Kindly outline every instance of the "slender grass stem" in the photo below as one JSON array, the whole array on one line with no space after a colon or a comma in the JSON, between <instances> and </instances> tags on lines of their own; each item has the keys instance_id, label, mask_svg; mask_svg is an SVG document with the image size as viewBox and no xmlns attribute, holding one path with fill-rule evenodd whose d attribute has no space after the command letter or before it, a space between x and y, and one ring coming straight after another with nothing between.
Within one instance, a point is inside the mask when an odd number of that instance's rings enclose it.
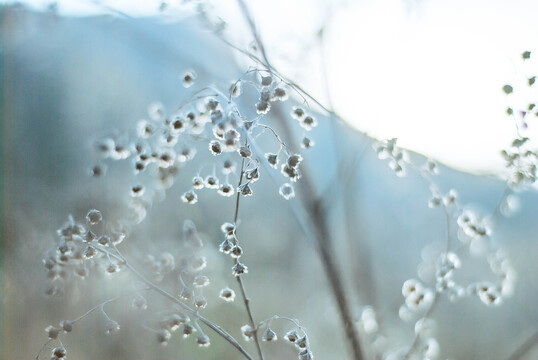
<instances>
[{"instance_id":1,"label":"slender grass stem","mask_svg":"<svg viewBox=\"0 0 538 360\"><path fill-rule=\"evenodd\" d=\"M196 311L192 309L174 296L149 280L135 268L124 258L110 252L104 247L96 244L92 244L95 248L105 254L109 255L117 260L126 267L142 282L147 286L179 306L191 315L198 319L238 350L246 359L255 360L232 336L221 327L201 315Z\"/></svg>"},{"instance_id":2,"label":"slender grass stem","mask_svg":"<svg viewBox=\"0 0 538 360\"><path fill-rule=\"evenodd\" d=\"M264 360L263 351L262 353L261 345L258 338L258 328L255 321L251 310L250 303L250 299L247 295L243 281L241 276L236 276L236 278L249 320L251 326L254 332L254 340L260 360ZM236 197L235 209L234 214L234 224L237 226L241 193L238 190ZM238 183L238 189L242 184L244 174L245 164L245 160L243 157L241 164L240 177ZM238 259L234 259L234 263L237 265Z\"/></svg>"}]
</instances>

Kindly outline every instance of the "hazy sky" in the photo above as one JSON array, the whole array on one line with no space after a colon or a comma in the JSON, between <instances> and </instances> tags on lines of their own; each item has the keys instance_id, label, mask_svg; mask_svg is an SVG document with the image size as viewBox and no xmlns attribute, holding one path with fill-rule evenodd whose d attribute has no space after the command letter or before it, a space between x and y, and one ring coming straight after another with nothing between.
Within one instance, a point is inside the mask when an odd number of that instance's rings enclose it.
<instances>
[{"instance_id":1,"label":"hazy sky","mask_svg":"<svg viewBox=\"0 0 538 360\"><path fill-rule=\"evenodd\" d=\"M412 3L399 0L360 0L348 11L337 16L329 44L331 88L335 107L359 128L379 138L398 137L402 145L427 154L453 165L469 169L492 170L502 167L503 163L498 154L516 135L514 121L507 116L505 111L508 106L526 106L530 100L538 101L537 90L529 91L526 77L538 74L538 21L538 2L531 0L499 1L437 0L425 0ZM502 92L502 85L511 83L516 91L509 97ZM534 50L535 57L523 63L521 53L526 50ZM534 117L528 122L537 137L538 118Z\"/></svg>"},{"instance_id":2,"label":"hazy sky","mask_svg":"<svg viewBox=\"0 0 538 360\"><path fill-rule=\"evenodd\" d=\"M326 90L330 92L334 108L355 127L380 139L398 137L400 145L425 154L453 166L474 171L496 172L504 166L499 151L508 145L516 135L514 121L504 113L508 105L517 108L538 101L538 85L530 90L526 84L527 78L538 73L538 20L538 0L346 0L331 1L317 0L257 0L248 2L270 54L278 54L288 62L273 57L283 73L292 75L299 74L299 82L327 103ZM213 1L216 12L229 22L230 35L239 41L250 36L238 12L236 0ZM158 15L159 1L105 0L101 2L135 15ZM104 9L86 0L58 0L60 12L71 14L100 14ZM329 86L327 90L320 74L320 48L326 53ZM325 46L316 48L312 42L318 29L323 26L325 30ZM538 118L534 116L528 121L533 138L538 138ZM508 97L501 91L505 83L513 84L515 92ZM534 58L524 63L520 54L526 50L533 51ZM24 1L43 9L49 1L45 0ZM179 1L169 1L171 12Z\"/></svg>"}]
</instances>

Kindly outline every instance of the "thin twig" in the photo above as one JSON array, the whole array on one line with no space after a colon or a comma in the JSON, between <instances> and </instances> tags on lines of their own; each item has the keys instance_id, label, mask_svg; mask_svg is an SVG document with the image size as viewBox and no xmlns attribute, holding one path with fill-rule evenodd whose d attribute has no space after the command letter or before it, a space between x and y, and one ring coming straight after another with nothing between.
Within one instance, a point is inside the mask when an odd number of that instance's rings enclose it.
<instances>
[{"instance_id":1,"label":"thin twig","mask_svg":"<svg viewBox=\"0 0 538 360\"><path fill-rule=\"evenodd\" d=\"M520 359L531 350L536 343L538 343L538 331L536 331L533 335L520 346L515 350L515 352L506 360L518 360Z\"/></svg>"},{"instance_id":2,"label":"thin twig","mask_svg":"<svg viewBox=\"0 0 538 360\"><path fill-rule=\"evenodd\" d=\"M258 337L258 328L254 320L250 306L250 300L247 295L241 276L236 276L236 277L244 303L245 307L250 323L251 328L253 329L254 335L254 340L258 353L260 360L264 360L264 358L260 343ZM239 190L236 196L236 200L234 218L234 225L237 226L240 198L241 194ZM242 181L244 176L245 158L243 158L241 164L241 168L240 177L238 183L238 188L242 185ZM233 263L237 264L239 259L235 258Z\"/></svg>"},{"instance_id":3,"label":"thin twig","mask_svg":"<svg viewBox=\"0 0 538 360\"><path fill-rule=\"evenodd\" d=\"M135 268L124 258L109 252L105 247L95 244L91 245L105 254L109 255L117 260L126 267L141 281L149 287L174 303L178 305L187 312L199 320L232 345L246 358L250 360L255 360L228 332L226 332L223 328L202 316L196 311L192 309L174 296L162 288L150 281Z\"/></svg>"},{"instance_id":4,"label":"thin twig","mask_svg":"<svg viewBox=\"0 0 538 360\"><path fill-rule=\"evenodd\" d=\"M272 67L269 62L263 43L256 28L256 26L252 16L250 13L248 8L244 0L238 0L239 5L244 16L248 23L252 33L259 48L261 52L266 67L270 74L272 72Z\"/></svg>"},{"instance_id":5,"label":"thin twig","mask_svg":"<svg viewBox=\"0 0 538 360\"><path fill-rule=\"evenodd\" d=\"M345 330L348 340L351 346L354 358L358 360L363 359L362 352L357 331L354 324L352 315L345 292L341 274L337 268L331 245L330 233L323 208L321 199L315 199L305 204L312 216L311 221L314 231L310 232L315 240L316 246L320 255L334 295ZM257 60L261 65L266 67L271 72L275 70L269 63L263 44L256 29L255 25L246 5L243 0L238 0L239 4L250 27L253 35L261 51L263 60ZM304 176L303 184L304 186L305 201L314 194L314 187L310 180L310 176ZM336 116L335 112L328 109L294 83L290 82L292 86L298 89L308 96L328 113ZM283 116L277 116L281 121L282 128L290 140L292 139L292 132L287 121L284 120ZM279 74L280 78L285 78Z\"/></svg>"}]
</instances>

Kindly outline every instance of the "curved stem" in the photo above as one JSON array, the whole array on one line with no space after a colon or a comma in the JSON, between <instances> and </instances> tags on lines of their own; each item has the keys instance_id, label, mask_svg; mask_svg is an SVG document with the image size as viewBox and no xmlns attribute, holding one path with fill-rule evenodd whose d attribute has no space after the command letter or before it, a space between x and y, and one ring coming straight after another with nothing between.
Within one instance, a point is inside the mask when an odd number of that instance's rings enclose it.
<instances>
[{"instance_id":1,"label":"curved stem","mask_svg":"<svg viewBox=\"0 0 538 360\"><path fill-rule=\"evenodd\" d=\"M254 358L227 332L223 328L207 319L191 308L182 302L174 296L149 280L136 269L124 258L110 252L105 248L96 244L92 244L96 249L115 258L130 270L136 277L150 288L179 306L191 315L198 319L233 346L247 359L254 360Z\"/></svg>"}]
</instances>

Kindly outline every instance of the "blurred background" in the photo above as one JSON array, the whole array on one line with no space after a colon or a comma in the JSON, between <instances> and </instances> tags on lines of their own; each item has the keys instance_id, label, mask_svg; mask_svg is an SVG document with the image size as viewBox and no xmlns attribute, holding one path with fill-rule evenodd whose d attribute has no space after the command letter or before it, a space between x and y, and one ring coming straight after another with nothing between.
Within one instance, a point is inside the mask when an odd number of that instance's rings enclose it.
<instances>
[{"instance_id":1,"label":"blurred background","mask_svg":"<svg viewBox=\"0 0 538 360\"><path fill-rule=\"evenodd\" d=\"M73 2L9 4L2 5L2 151L3 155L2 308L2 356L6 359L35 358L46 340L45 327L76 317L109 298L132 291L133 276L126 270L108 277L97 266L86 279L69 281L62 296L46 297L48 282L41 259L57 240L56 230L66 222L69 214L82 223L89 209L100 209L108 222L125 224L130 234L121 245L122 253L137 267L147 272L146 255L160 256L165 250L181 258L182 223L188 218L195 223L203 240L211 284L204 292L210 304L201 313L226 329L255 355L253 343L243 341L239 328L248 322L241 302L225 303L217 297L221 287L237 285L230 272L231 262L218 251L221 223L233 220L235 200L201 189L197 205L187 205L180 200L195 174L210 175L216 163L204 137L179 144L198 150L195 159L180 168L172 188L148 194L147 215L138 225L130 222L130 186L140 181L129 162L106 162L106 175L92 178L91 169L101 161L92 144L106 136L126 145L133 137L139 120L149 118L156 102L169 114L207 84L226 90L254 63L221 40L221 36L242 49L251 49L252 35L236 3L154 3L137 8L117 3ZM402 68L376 67L375 49L389 47L393 37L373 27L356 31L326 24L346 24L344 13L360 10L362 16L391 13L404 27L413 18L424 26L437 18L436 1L388 2L387 13L366 2L338 2L328 5L251 5L271 63L349 121L341 121L294 93L286 103L276 103L262 121L276 129L291 146L300 142L305 131L288 115L291 130L285 133L275 114L287 114L298 104L316 116L319 124L309 135L316 145L308 150L299 149L304 156L303 174L313 185L305 195L301 179L295 186L299 197L291 200L307 209L308 199L321 199L334 253L358 327L365 306L373 306L378 327L373 333L360 332L367 359L382 358L413 343L415 320L403 321L399 314L404 280L420 277L417 272L446 246L446 219L441 208L429 209L430 183L411 167L401 179L374 151L377 140L364 132L383 138L398 137L409 151L409 160L421 167L432 156L440 161L434 180L442 195L456 188L460 207L485 215L494 213L506 190L499 149L517 136L514 124L522 120L506 117L506 106L525 106L536 94L518 89L518 78L502 75L486 82L485 95L471 77L437 85L446 89L465 81L465 91L432 96L443 101L425 106L424 93L439 94L425 84L408 87L402 83L421 84L422 66L417 60L427 47L442 40L400 35L412 44L401 47L394 60L410 65ZM257 322L278 315L297 318L307 330L314 356L319 359L351 359L336 305L315 244L303 232L290 203L278 195L278 185L263 167L260 181L253 186L254 196L241 199L239 230L249 272L244 278ZM514 293L499 306L487 307L474 295L453 302L442 296L430 316L435 321L441 359L537 359L535 345L538 321L536 272L538 195L533 187L516 191L517 205L509 216L495 217L489 250L504 249L517 276ZM72 333L61 336L70 358L239 359L237 351L208 330L212 346L199 349L193 338L183 339L175 333L167 347L159 346L150 328L171 305L154 293L148 295L148 309L141 312L130 308L131 297L106 306L108 314L122 325L119 333L106 336L103 315L97 311L76 324ZM459 244L462 267L456 279L463 284L495 279L484 256L474 256ZM267 359L296 359L298 350L281 340L274 344L262 344ZM531 76L532 64L521 61L520 37L514 32L518 47L507 50L514 75ZM249 89L236 101L247 117L257 117L254 107L258 95L254 89ZM407 81L394 81L394 86L370 89L386 79L372 74L390 74L390 79L409 70ZM472 74L483 70L470 54L456 58ZM266 133L258 139L263 151L278 151L278 143ZM184 88L181 75L193 68L198 76L193 87ZM503 10L501 2L492 5L472 4L477 8L498 16ZM506 74L503 60L488 56L486 62L500 65L487 74ZM470 34L461 28L459 38L450 31L442 32L448 44ZM178 294L177 276L162 282L171 293ZM280 338L292 327L288 322L273 323ZM514 97L506 97L501 88L507 83L514 84ZM439 59L427 76L436 75L442 53L433 51ZM535 117L528 122L530 131L537 129ZM229 28L215 34L224 19ZM455 68L444 79L462 75ZM471 12L469 24L474 24L479 14ZM533 28L522 26L522 33L533 34ZM518 19L519 11L509 17L511 25ZM476 94L469 105L460 103L471 95ZM421 117L430 122L428 126L414 120ZM477 113L469 113L465 108L477 107ZM456 17L464 12L446 10ZM422 143L442 145L440 150ZM342 54L342 46L354 55Z\"/></svg>"}]
</instances>

